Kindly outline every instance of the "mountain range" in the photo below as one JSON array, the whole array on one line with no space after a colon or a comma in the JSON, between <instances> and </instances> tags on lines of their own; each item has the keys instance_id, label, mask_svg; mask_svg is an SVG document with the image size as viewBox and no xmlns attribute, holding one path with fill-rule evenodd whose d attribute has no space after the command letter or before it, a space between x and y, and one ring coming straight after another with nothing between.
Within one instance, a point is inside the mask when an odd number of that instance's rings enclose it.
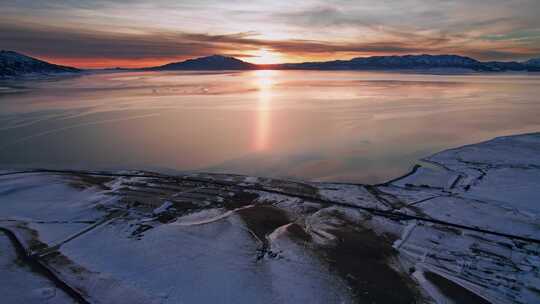
<instances>
[{"instance_id":1,"label":"mountain range","mask_svg":"<svg viewBox=\"0 0 540 304\"><path fill-rule=\"evenodd\" d=\"M156 67L144 68L144 70L158 70L156 71L165 70L233 70L249 70L258 69L257 65L246 62L233 57L229 57L218 55L214 55L210 56L191 59L180 62L176 62Z\"/></svg>"},{"instance_id":2,"label":"mountain range","mask_svg":"<svg viewBox=\"0 0 540 304\"><path fill-rule=\"evenodd\" d=\"M540 71L540 58L533 59L523 62L507 62L491 61L487 62L479 61L469 57L454 55L424 55L384 56L360 57L347 60L337 60L329 61L259 65L246 62L233 57L215 55L175 62L160 66L135 69L131 70L146 71L206 70L247 70L270 69L295 70L425 70L460 70L486 72L521 71ZM48 75L62 73L78 73L81 69L53 64L12 51L0 51L0 77L13 77L31 75Z\"/></svg>"},{"instance_id":3,"label":"mountain range","mask_svg":"<svg viewBox=\"0 0 540 304\"><path fill-rule=\"evenodd\" d=\"M288 70L415 70L454 69L487 72L518 71L540 71L540 59L534 59L524 62L499 62L495 61L485 62L479 61L469 57L454 55L424 55L384 56L362 57L354 58L350 60L340 60L317 62L289 63L281 64L254 64L243 61L233 57L215 55L166 64L161 66L145 68L140 70L164 71L187 70L250 70L265 69Z\"/></svg>"},{"instance_id":4,"label":"mountain range","mask_svg":"<svg viewBox=\"0 0 540 304\"><path fill-rule=\"evenodd\" d=\"M12 51L0 50L0 77L12 77L34 75L47 75L63 73L74 73L81 72L81 70L73 67L70 67L53 64L31 57Z\"/></svg>"},{"instance_id":5,"label":"mountain range","mask_svg":"<svg viewBox=\"0 0 540 304\"><path fill-rule=\"evenodd\" d=\"M535 66L540 67L540 58L533 58L535 59L531 59L525 62L525 64L532 66Z\"/></svg>"}]
</instances>

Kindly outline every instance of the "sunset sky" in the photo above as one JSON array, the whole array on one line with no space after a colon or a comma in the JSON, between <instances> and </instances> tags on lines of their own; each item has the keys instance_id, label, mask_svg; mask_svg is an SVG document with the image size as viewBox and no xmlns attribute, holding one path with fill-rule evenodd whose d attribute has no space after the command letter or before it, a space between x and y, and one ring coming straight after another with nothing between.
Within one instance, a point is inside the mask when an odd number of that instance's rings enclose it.
<instances>
[{"instance_id":1,"label":"sunset sky","mask_svg":"<svg viewBox=\"0 0 540 304\"><path fill-rule=\"evenodd\" d=\"M521 60L540 56L540 0L384 0L284 1L279 0L263 1L206 1L202 0L176 1L171 0L143 1L100 0L94 1L72 0L65 1L1 0L0 5L0 48L16 51L57 63L81 67L132 67L149 66L214 54L230 55L254 63L271 63L346 59L361 56L428 53L432 54L449 53L469 56L483 60Z\"/></svg>"}]
</instances>

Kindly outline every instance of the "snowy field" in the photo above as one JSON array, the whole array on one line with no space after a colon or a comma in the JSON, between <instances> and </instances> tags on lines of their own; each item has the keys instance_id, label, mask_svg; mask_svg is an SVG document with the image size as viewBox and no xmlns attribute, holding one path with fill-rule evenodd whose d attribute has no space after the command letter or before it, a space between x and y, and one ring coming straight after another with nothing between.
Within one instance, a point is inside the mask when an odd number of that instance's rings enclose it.
<instances>
[{"instance_id":1,"label":"snowy field","mask_svg":"<svg viewBox=\"0 0 540 304\"><path fill-rule=\"evenodd\" d=\"M540 283L540 137L539 133L497 138L487 142L444 151L423 160L424 164L402 178L384 184L370 185L305 182L224 174L187 174L174 176L138 171L93 172L67 171L0 171L0 291L3 303L384 303L540 303Z\"/></svg>"}]
</instances>

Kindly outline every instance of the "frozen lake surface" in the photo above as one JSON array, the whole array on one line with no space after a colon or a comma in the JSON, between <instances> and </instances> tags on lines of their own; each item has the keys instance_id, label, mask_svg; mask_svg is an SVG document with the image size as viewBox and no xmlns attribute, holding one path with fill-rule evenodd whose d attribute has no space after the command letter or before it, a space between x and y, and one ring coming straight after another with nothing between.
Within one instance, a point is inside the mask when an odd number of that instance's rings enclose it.
<instances>
[{"instance_id":1,"label":"frozen lake surface","mask_svg":"<svg viewBox=\"0 0 540 304\"><path fill-rule=\"evenodd\" d=\"M274 177L295 177L308 180L374 183L385 181L405 173L421 158L445 149L510 134L540 131L540 101L538 97L540 75L421 75L392 73L297 71L247 71L249 72L99 73L77 77L42 81L0 82L0 168L6 168L119 169L139 169L165 172L197 170L207 172L222 172Z\"/></svg>"}]
</instances>

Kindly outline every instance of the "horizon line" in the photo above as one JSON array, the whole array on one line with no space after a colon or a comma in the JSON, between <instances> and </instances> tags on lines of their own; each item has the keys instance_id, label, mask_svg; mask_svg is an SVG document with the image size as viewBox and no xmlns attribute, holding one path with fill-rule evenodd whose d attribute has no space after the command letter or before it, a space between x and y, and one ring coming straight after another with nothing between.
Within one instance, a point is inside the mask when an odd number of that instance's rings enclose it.
<instances>
[{"instance_id":1,"label":"horizon line","mask_svg":"<svg viewBox=\"0 0 540 304\"><path fill-rule=\"evenodd\" d=\"M53 61L46 58L25 54L24 52L2 49L1 52L12 52L43 61L53 64L77 68L84 70L103 70L118 69L133 70L155 68L165 66L171 64L180 63L188 61L216 56L228 58L232 58L257 67L270 66L275 66L291 64L320 63L339 61L349 61L358 58L396 57L417 56L454 56L472 59L481 63L498 62L510 63L511 62L524 63L528 60L520 61L498 61L494 60L490 61L485 61L479 60L473 57L450 53L435 54L425 53L411 53L399 55L400 54L384 55L362 56L357 56L346 59L337 59L318 61L287 62L277 63L254 63L238 58L242 56L236 56L225 54L202 55L177 61L171 61L163 64L134 67L123 67L119 65L112 65L108 67L87 67L75 65L70 65L58 64ZM538 57L532 57L529 59L534 59Z\"/></svg>"}]
</instances>

